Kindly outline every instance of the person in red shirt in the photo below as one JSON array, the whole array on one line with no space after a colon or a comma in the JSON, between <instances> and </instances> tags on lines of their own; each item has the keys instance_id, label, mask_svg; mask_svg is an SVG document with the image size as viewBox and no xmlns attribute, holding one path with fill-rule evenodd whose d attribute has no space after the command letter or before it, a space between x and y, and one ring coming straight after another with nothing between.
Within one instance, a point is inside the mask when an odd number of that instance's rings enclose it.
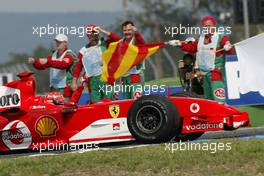
<instances>
[{"instance_id":1,"label":"person in red shirt","mask_svg":"<svg viewBox=\"0 0 264 176\"><path fill-rule=\"evenodd\" d=\"M228 37L222 34L216 32L216 21L213 17L209 16L205 16L201 21L201 26L203 27L204 33L200 35L199 39L189 40L188 39L184 42L177 40L168 42L175 45L180 47L183 51L191 53L196 53L196 60L195 69L202 71L199 73L203 73L203 77L204 97L208 99L215 100L226 104L225 91L225 54L231 54L233 50Z\"/></svg>"},{"instance_id":2,"label":"person in red shirt","mask_svg":"<svg viewBox=\"0 0 264 176\"><path fill-rule=\"evenodd\" d=\"M121 79L122 80L122 84L125 88L125 93L124 91L125 99L134 99L139 97L142 95L142 91L144 84L144 72L145 66L144 62L143 62L139 64L130 69ZM132 21L125 21L121 26L123 36L122 38L118 35L112 32L109 32L99 27L98 28L99 31L108 36L107 42L107 46L109 46L109 44L113 42L120 41L126 42L133 45L144 44L145 42L141 34L140 34Z\"/></svg>"},{"instance_id":3,"label":"person in red shirt","mask_svg":"<svg viewBox=\"0 0 264 176\"><path fill-rule=\"evenodd\" d=\"M43 70L49 68L50 70L50 91L53 92L59 92L63 93L64 97L67 98L71 97L72 93L72 91L70 87L72 80L72 74L74 65L77 61L77 57L73 51L69 49L68 48L68 38L66 35L62 34L58 34L55 38L56 45L57 49L50 55L47 56L47 58L34 58L30 57L28 58L28 62L33 65L36 69Z\"/></svg>"}]
</instances>

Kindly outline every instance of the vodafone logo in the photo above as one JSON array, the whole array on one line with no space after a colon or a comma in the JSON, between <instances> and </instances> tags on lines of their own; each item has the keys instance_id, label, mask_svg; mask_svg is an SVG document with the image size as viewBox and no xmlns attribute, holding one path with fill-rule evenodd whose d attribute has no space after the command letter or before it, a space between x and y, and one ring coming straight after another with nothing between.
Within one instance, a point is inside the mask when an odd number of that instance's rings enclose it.
<instances>
[{"instance_id":1,"label":"vodafone logo","mask_svg":"<svg viewBox=\"0 0 264 176\"><path fill-rule=\"evenodd\" d=\"M29 148L30 144L32 143L32 139L30 131L24 122L17 120L16 120L7 124L2 130L3 130L2 135L2 139L4 143L10 150L15 149L25 149Z\"/></svg>"},{"instance_id":2,"label":"vodafone logo","mask_svg":"<svg viewBox=\"0 0 264 176\"><path fill-rule=\"evenodd\" d=\"M199 104L196 103L192 103L190 106L190 110L192 113L196 113L200 111L200 107Z\"/></svg>"},{"instance_id":3,"label":"vodafone logo","mask_svg":"<svg viewBox=\"0 0 264 176\"><path fill-rule=\"evenodd\" d=\"M214 96L220 99L225 99L225 90L223 88L219 88L214 91Z\"/></svg>"},{"instance_id":4,"label":"vodafone logo","mask_svg":"<svg viewBox=\"0 0 264 176\"><path fill-rule=\"evenodd\" d=\"M206 123L204 124L188 125L186 127L187 130L201 130L216 129L223 129L224 126L223 123Z\"/></svg>"}]
</instances>

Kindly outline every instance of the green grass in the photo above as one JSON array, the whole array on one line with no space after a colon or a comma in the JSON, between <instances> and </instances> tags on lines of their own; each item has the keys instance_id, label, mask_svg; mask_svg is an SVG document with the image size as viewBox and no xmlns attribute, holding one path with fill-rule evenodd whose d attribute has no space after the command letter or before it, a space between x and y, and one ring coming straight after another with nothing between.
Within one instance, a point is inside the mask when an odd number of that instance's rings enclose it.
<instances>
[{"instance_id":1,"label":"green grass","mask_svg":"<svg viewBox=\"0 0 264 176\"><path fill-rule=\"evenodd\" d=\"M248 112L250 119L250 120L252 127L257 127L264 126L264 106L239 106L235 107L242 111Z\"/></svg>"},{"instance_id":2,"label":"green grass","mask_svg":"<svg viewBox=\"0 0 264 176\"><path fill-rule=\"evenodd\" d=\"M146 82L146 85L161 85L172 86L176 86L181 85L180 82L179 77L170 77L166 78L163 78L158 80L154 80Z\"/></svg>"},{"instance_id":3,"label":"green grass","mask_svg":"<svg viewBox=\"0 0 264 176\"><path fill-rule=\"evenodd\" d=\"M168 175L166 176L175 175L232 175L264 175L264 145L263 140L229 140L211 141L211 143L221 142L225 145L229 144L231 146L231 150L227 151L218 151L214 154L209 151L195 150L175 151L173 154L170 150L165 150L165 144L129 149L123 149L104 151L96 151L79 154L65 154L54 156L25 157L15 158L4 158L0 160L0 175L26 175L30 176L37 175L98 175L102 176L121 175Z\"/></svg>"}]
</instances>

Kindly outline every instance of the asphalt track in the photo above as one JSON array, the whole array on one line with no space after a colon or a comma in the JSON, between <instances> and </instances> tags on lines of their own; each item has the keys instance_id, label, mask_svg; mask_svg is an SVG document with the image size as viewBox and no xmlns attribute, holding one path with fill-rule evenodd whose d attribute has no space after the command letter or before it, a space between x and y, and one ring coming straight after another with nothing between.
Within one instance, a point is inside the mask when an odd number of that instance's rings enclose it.
<instances>
[{"instance_id":1,"label":"asphalt track","mask_svg":"<svg viewBox=\"0 0 264 176\"><path fill-rule=\"evenodd\" d=\"M235 138L243 140L247 139L264 139L264 127L259 127L255 128L242 128L232 131L226 131L208 132L206 133L198 139L193 142L209 141L214 139ZM47 156L63 154L68 153L82 153L91 151L95 151L90 149L88 150L67 151L50 151L39 153L40 152L25 151L21 151L9 153L0 153L0 160L1 158L14 157L34 157ZM135 141L129 141L131 142L113 143L109 144L101 145L99 150L111 150L128 148L132 148L148 146L153 145L159 145L157 144L144 144L138 143Z\"/></svg>"},{"instance_id":2,"label":"asphalt track","mask_svg":"<svg viewBox=\"0 0 264 176\"><path fill-rule=\"evenodd\" d=\"M256 136L260 136L263 135L264 137L264 127L256 127L254 128L241 128L236 130L230 131L224 131L208 132L201 136L199 139L214 139L231 138L235 138L248 137L252 136L252 137Z\"/></svg>"}]
</instances>

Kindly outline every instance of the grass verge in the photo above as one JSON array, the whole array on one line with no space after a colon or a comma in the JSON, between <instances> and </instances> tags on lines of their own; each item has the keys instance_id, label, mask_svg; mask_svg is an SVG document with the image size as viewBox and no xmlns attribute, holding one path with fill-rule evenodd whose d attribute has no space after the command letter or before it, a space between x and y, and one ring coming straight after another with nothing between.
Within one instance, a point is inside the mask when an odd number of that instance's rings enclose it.
<instances>
[{"instance_id":1,"label":"grass verge","mask_svg":"<svg viewBox=\"0 0 264 176\"><path fill-rule=\"evenodd\" d=\"M26 175L30 176L37 175L98 175L102 176L121 175L168 175L166 176L175 175L232 175L264 175L264 141L259 139L248 140L224 139L226 140L211 141L211 143L231 143L231 150L227 151L218 151L214 154L208 151L196 150L175 151L173 154L170 150L165 150L165 144L155 145L144 147L129 149L123 149L103 151L103 150L88 152L80 154L64 154L53 156L25 157L15 158L4 158L0 160L0 175Z\"/></svg>"}]
</instances>

